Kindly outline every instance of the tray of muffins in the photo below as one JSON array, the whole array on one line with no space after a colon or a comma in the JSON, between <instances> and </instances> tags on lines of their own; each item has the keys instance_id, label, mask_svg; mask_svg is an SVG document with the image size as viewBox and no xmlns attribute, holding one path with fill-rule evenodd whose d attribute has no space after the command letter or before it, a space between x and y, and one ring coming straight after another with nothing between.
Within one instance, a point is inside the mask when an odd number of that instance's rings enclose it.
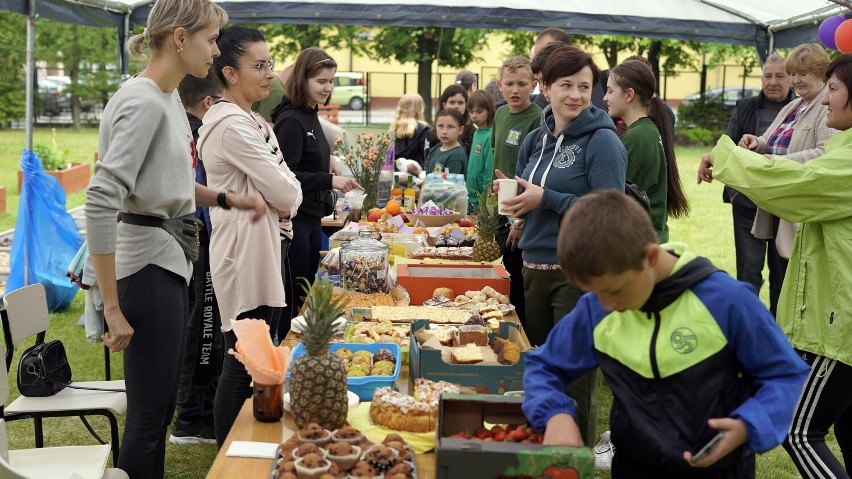
<instances>
[{"instance_id":1,"label":"tray of muffins","mask_svg":"<svg viewBox=\"0 0 852 479\"><path fill-rule=\"evenodd\" d=\"M278 446L269 479L402 479L417 478L414 453L402 437L397 434L388 434L380 444L375 444L366 438L362 432L349 426L345 426L335 431L329 431L314 423L309 423L285 442Z\"/></svg>"}]
</instances>

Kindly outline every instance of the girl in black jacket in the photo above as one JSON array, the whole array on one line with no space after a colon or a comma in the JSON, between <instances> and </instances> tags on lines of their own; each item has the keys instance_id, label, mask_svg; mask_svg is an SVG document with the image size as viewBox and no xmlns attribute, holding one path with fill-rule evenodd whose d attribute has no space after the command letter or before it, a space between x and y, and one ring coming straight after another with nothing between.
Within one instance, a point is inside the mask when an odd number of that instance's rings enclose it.
<instances>
[{"instance_id":1,"label":"girl in black jacket","mask_svg":"<svg viewBox=\"0 0 852 479\"><path fill-rule=\"evenodd\" d=\"M293 235L282 270L288 305L284 308L278 330L278 337L283 338L289 329L290 319L296 315L301 308L305 295L300 285L302 276L312 284L319 264L322 232L321 220L324 215L324 200L332 188L346 193L354 188L362 189L354 179L332 175L330 167L330 150L317 114L319 104L327 105L331 95L337 64L329 55L319 48L312 47L302 51L295 62L292 74L285 86L285 98L273 111L274 131L288 167L294 172L302 187L303 201L293 220Z\"/></svg>"}]
</instances>

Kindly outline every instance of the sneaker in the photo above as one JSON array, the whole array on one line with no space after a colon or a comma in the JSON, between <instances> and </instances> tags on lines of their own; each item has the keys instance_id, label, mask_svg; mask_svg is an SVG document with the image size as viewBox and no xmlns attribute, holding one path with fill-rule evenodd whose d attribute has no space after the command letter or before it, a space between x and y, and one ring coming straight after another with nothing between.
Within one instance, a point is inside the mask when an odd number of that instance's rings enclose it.
<instances>
[{"instance_id":1,"label":"sneaker","mask_svg":"<svg viewBox=\"0 0 852 479\"><path fill-rule=\"evenodd\" d=\"M211 424L203 421L192 422L176 420L169 438L169 442L176 445L197 444L216 444L216 440L215 431Z\"/></svg>"},{"instance_id":2,"label":"sneaker","mask_svg":"<svg viewBox=\"0 0 852 479\"><path fill-rule=\"evenodd\" d=\"M612 460L615 453L615 447L610 438L610 431L605 431L602 435L600 441L595 445L593 449L595 456L595 467L598 469L611 469Z\"/></svg>"}]
</instances>

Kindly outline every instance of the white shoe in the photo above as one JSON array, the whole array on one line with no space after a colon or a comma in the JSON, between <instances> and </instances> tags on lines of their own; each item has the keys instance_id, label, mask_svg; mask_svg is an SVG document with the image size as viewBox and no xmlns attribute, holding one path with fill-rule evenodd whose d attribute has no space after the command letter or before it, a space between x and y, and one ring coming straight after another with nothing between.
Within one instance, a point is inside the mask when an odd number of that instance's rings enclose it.
<instances>
[{"instance_id":1,"label":"white shoe","mask_svg":"<svg viewBox=\"0 0 852 479\"><path fill-rule=\"evenodd\" d=\"M593 449L595 456L595 467L598 469L611 469L612 460L615 453L615 447L610 438L610 431L605 431L602 435L600 441L595 445Z\"/></svg>"}]
</instances>

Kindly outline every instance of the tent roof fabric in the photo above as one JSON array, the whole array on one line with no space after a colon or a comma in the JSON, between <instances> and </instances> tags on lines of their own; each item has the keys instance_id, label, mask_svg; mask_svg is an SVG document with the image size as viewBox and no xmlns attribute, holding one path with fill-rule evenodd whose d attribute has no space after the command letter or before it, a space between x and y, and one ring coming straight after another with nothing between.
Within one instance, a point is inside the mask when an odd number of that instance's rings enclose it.
<instances>
[{"instance_id":1,"label":"tent roof fabric","mask_svg":"<svg viewBox=\"0 0 852 479\"><path fill-rule=\"evenodd\" d=\"M749 45L765 43L768 36L773 34L776 46L787 47L806 41L816 41L816 29L821 19L842 12L842 8L826 0L662 0L638 2L634 0L540 0L534 3L527 0L377 0L215 0L227 10L233 23L308 23L460 27L533 30L554 26L578 34L610 34L694 40ZM56 20L95 26L120 27L127 14L131 25L145 24L152 0L35 0L38 15ZM27 0L0 0L0 9L26 13Z\"/></svg>"}]
</instances>

